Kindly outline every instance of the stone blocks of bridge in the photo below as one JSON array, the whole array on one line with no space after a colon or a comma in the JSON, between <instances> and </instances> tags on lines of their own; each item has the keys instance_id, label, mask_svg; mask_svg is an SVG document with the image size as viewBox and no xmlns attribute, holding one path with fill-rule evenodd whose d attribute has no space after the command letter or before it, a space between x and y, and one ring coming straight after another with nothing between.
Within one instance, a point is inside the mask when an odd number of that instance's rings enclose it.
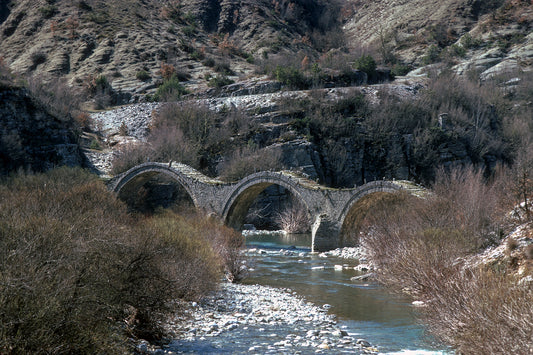
<instances>
[{"instance_id":1,"label":"stone blocks of bridge","mask_svg":"<svg viewBox=\"0 0 533 355\"><path fill-rule=\"evenodd\" d=\"M331 219L327 215L323 214L317 216L312 226L312 252L321 252L331 250L337 248L339 242L338 237L340 233L341 226L339 222Z\"/></svg>"}]
</instances>

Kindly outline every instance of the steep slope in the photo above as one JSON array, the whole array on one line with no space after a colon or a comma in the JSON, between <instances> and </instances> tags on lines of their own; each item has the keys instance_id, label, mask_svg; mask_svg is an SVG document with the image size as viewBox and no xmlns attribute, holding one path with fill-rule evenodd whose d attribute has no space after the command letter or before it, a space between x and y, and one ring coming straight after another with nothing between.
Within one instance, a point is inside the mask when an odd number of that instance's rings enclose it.
<instances>
[{"instance_id":1,"label":"steep slope","mask_svg":"<svg viewBox=\"0 0 533 355\"><path fill-rule=\"evenodd\" d=\"M2 84L0 88L0 175L6 174L20 168L35 172L43 171L59 165L80 166L84 164L84 159L70 123L51 115L23 89L19 87Z\"/></svg>"},{"instance_id":2,"label":"steep slope","mask_svg":"<svg viewBox=\"0 0 533 355\"><path fill-rule=\"evenodd\" d=\"M481 56L480 59L495 58L500 60L485 61L478 69L474 63L465 67L483 71L510 57L522 62L512 66L514 70L530 69L531 60L530 49L533 43L530 34L533 27L533 7L530 1L512 0L382 0L372 1L350 0L347 4L344 28L351 48L365 47L378 54L391 64L398 61L417 67L440 61L456 64ZM464 65L457 70L461 74L466 70ZM499 54L494 55L494 48L502 49ZM514 51L519 54L508 53Z\"/></svg>"},{"instance_id":3,"label":"steep slope","mask_svg":"<svg viewBox=\"0 0 533 355\"><path fill-rule=\"evenodd\" d=\"M76 0L24 0L10 3L10 12L2 11L8 17L0 26L0 54L15 72L28 74L37 73L44 76L60 76L69 78L72 84L89 85L92 78L101 74L106 76L115 89L133 93L142 93L155 87L161 79L160 69L162 63L173 65L183 79L193 88L206 86L206 75L214 75L218 70L217 65L224 67L223 74L245 75L252 72L254 59L285 51L292 53L302 50L314 53L309 39L312 32L323 32L336 25L331 7L321 0L288 2L276 2L273 9L271 1L263 0L243 3L233 0L148 1L138 0L128 1Z\"/></svg>"}]
</instances>

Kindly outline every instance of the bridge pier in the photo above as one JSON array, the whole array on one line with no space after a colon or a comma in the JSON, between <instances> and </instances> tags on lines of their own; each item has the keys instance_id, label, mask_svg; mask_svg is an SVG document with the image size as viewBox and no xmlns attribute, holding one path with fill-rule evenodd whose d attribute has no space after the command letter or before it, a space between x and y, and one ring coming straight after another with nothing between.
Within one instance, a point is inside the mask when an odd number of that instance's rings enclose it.
<instances>
[{"instance_id":1,"label":"bridge pier","mask_svg":"<svg viewBox=\"0 0 533 355\"><path fill-rule=\"evenodd\" d=\"M327 215L323 214L317 216L312 226L312 252L322 252L331 250L335 249L339 247L339 238L341 230L341 226L339 222L331 219Z\"/></svg>"}]
</instances>

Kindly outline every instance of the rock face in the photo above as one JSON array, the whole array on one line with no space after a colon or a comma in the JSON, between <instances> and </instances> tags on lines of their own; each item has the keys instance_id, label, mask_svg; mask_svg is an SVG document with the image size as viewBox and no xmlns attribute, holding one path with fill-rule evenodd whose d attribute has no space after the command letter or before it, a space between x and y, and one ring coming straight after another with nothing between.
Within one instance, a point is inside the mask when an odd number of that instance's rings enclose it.
<instances>
[{"instance_id":1,"label":"rock face","mask_svg":"<svg viewBox=\"0 0 533 355\"><path fill-rule=\"evenodd\" d=\"M83 164L84 159L75 137L70 128L68 122L64 122L49 114L32 99L24 89L13 87L0 87L0 174L5 174L16 169L21 168L31 171L43 171L59 165L79 166Z\"/></svg>"}]
</instances>

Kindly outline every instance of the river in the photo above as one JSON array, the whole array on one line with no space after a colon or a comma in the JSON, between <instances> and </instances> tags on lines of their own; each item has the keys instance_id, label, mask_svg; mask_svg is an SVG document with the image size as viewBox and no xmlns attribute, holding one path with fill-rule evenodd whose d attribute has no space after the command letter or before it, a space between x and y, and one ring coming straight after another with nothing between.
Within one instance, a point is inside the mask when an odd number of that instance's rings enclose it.
<instances>
[{"instance_id":1,"label":"river","mask_svg":"<svg viewBox=\"0 0 533 355\"><path fill-rule=\"evenodd\" d=\"M326 258L310 253L310 235L283 236L279 235L256 235L247 237L248 248L263 250L277 250L277 253L251 253L255 264L253 270L245 282L280 287L288 287L317 305L330 304L329 312L338 316L340 326L376 345L381 352L393 352L410 350L417 353L443 353L444 349L425 333L423 326L418 323L415 314L416 309L412 306L410 298L391 293L375 282L361 281L351 281L351 277L363 274L353 269L357 264L356 260L338 258L330 256ZM278 251L291 248L284 252Z\"/></svg>"},{"instance_id":2,"label":"river","mask_svg":"<svg viewBox=\"0 0 533 355\"><path fill-rule=\"evenodd\" d=\"M335 326L328 333L343 331L352 339L364 339L372 345L368 348L384 354L447 354L446 349L424 333L424 327L418 323L415 316L416 308L411 305L410 299L389 292L377 283L370 281L352 281L351 278L362 273L354 270L358 260L341 258L310 253L310 235L287 236L273 234L261 235L246 236L250 273L243 283L249 285L261 285L273 287L272 291L290 289L286 302L292 302L291 293L317 305L320 311L327 310L327 317L334 316ZM204 321L202 336L200 330L188 328L189 339L175 341L169 346L170 353L283 353L314 353L317 349L313 347L287 348L296 342L304 342L310 336L308 328L298 326L301 322L286 324L287 319L291 320L290 311L285 309L290 317L274 324L268 322L243 325L236 321L234 326L230 320L211 324ZM239 289L232 289L229 296L231 300L220 298L210 300L211 304L219 302L216 306L202 312L202 317L222 318L213 315L217 308L224 308L233 302L238 306L231 312L236 313L240 304L244 308ZM325 351L329 353L364 353L351 345L342 345ZM285 294L272 294L261 299L284 298ZM329 326L330 320L321 318L314 326L318 324ZM288 305L284 308L299 308L296 304ZM264 297L265 288L257 291ZM232 330L223 332L223 328Z\"/></svg>"}]
</instances>

